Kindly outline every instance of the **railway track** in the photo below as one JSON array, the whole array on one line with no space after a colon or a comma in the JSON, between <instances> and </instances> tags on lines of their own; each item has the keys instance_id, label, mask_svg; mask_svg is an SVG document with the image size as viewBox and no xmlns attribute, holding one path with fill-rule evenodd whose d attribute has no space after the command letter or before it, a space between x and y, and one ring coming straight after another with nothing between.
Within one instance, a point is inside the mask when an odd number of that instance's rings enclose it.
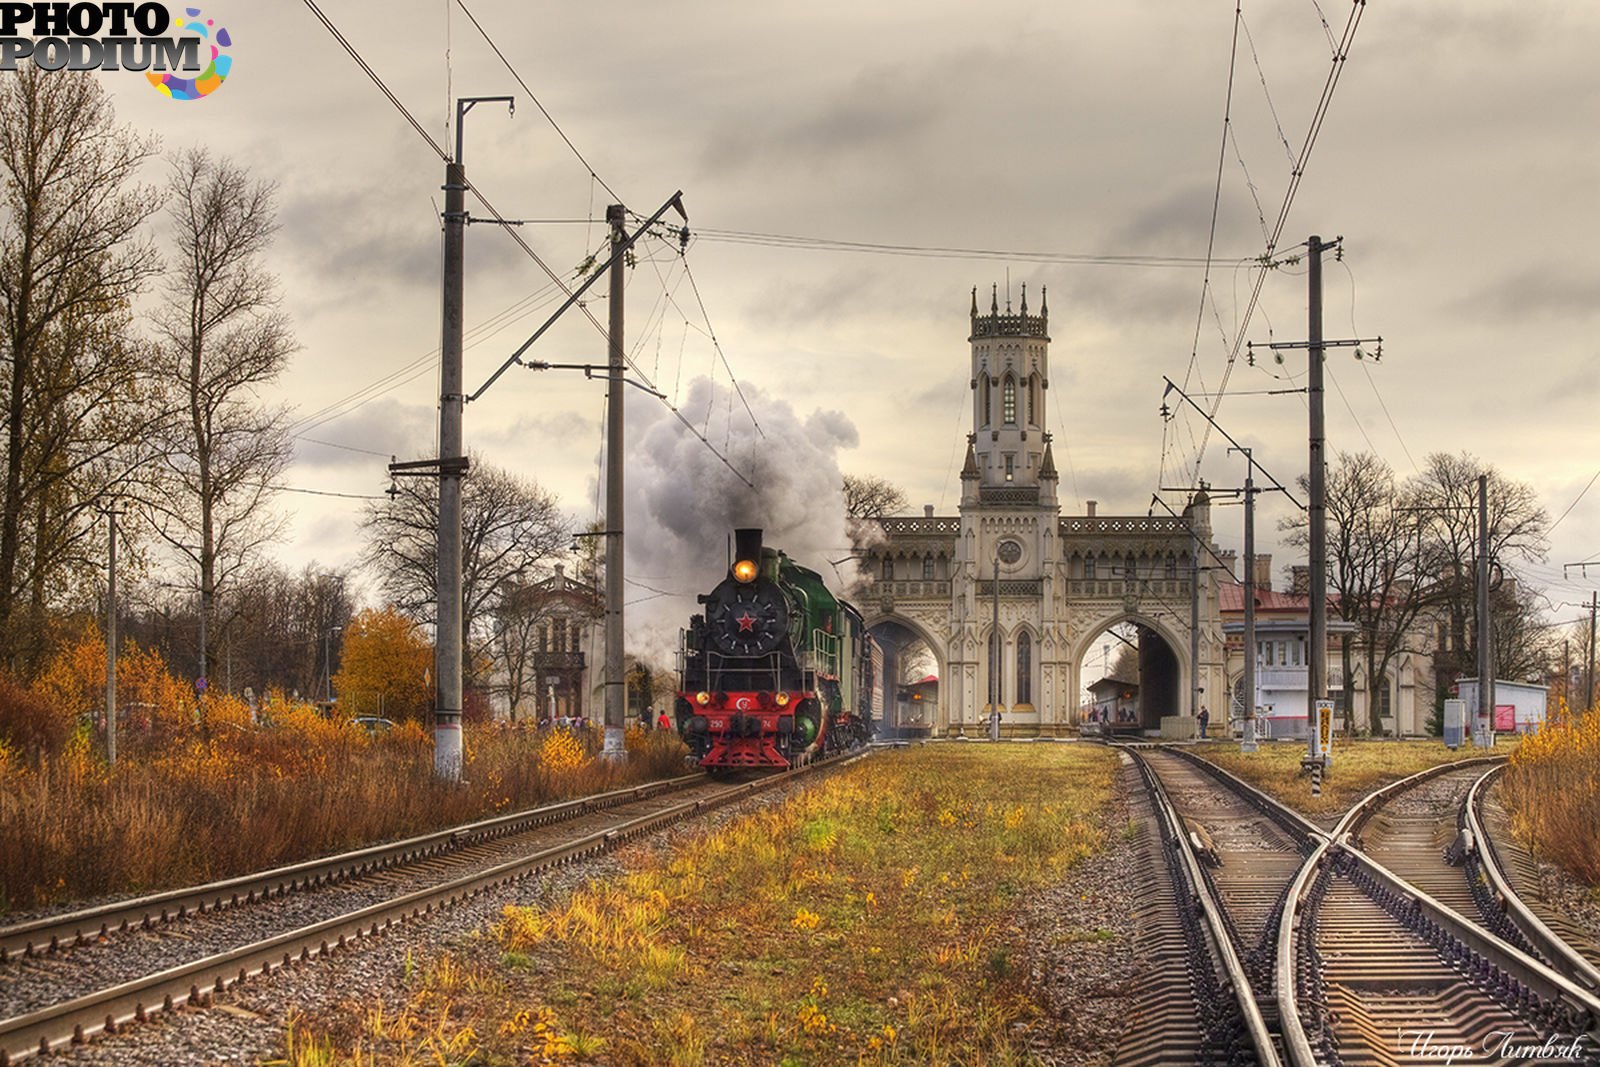
<instances>
[{"instance_id":1,"label":"railway track","mask_svg":"<svg viewBox=\"0 0 1600 1067\"><path fill-rule=\"evenodd\" d=\"M1241 965L1241 980L1219 979L1242 1005L1246 986L1268 1035L1252 1035L1254 1060L1242 1048L1214 1050L1191 1062L1244 1062L1336 1065L1530 1062L1567 1050L1565 1062L1600 1063L1600 1000L1593 995L1600 972L1576 957L1560 935L1529 933L1522 905L1500 869L1493 837L1482 828L1484 786L1497 768L1461 765L1439 768L1380 790L1355 807L1331 832L1320 829L1225 773L1186 754L1168 751L1137 754L1153 777L1174 802L1187 849L1207 886L1195 887L1193 908L1207 917L1207 939L1214 947L1228 942ZM1193 1005L1213 995L1198 984L1188 1002L1171 995L1180 1030L1183 1014L1204 1014ZM1184 966L1229 974L1215 947L1206 965L1191 951ZM1162 957L1156 965L1171 973L1173 961Z\"/></svg>"},{"instance_id":2,"label":"railway track","mask_svg":"<svg viewBox=\"0 0 1600 1067\"><path fill-rule=\"evenodd\" d=\"M1297 880L1294 912L1285 916L1280 936L1278 997L1285 1020L1285 1040L1295 1064L1426 1064L1452 1057L1476 1062L1515 1063L1552 1056L1528 1053L1534 1047L1571 1049L1567 1062L1596 1062L1595 1028L1600 1018L1600 999L1488 928L1493 925L1516 942L1522 936L1477 911L1465 873L1453 880L1440 872L1444 851L1435 847L1441 836L1449 836L1462 795L1483 772L1481 766L1416 776L1378 791L1348 812ZM1427 892L1429 884L1468 910L1460 911ZM1387 863L1368 855L1362 845L1375 850Z\"/></svg>"},{"instance_id":3,"label":"railway track","mask_svg":"<svg viewBox=\"0 0 1600 1067\"><path fill-rule=\"evenodd\" d=\"M0 930L7 962L0 963L0 1067L140 1022L155 1013L209 1004L214 993L333 953L351 943L556 866L591 858L681 821L861 756L851 756L736 785L712 781L701 774L551 806L261 874L99 907Z\"/></svg>"}]
</instances>

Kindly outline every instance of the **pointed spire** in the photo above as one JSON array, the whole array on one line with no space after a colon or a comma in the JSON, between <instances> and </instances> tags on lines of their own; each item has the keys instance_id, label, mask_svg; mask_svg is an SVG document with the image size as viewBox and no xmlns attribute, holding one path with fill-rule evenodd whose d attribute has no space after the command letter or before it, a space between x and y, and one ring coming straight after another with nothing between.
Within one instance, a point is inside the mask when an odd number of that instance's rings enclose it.
<instances>
[{"instance_id":1,"label":"pointed spire","mask_svg":"<svg viewBox=\"0 0 1600 1067\"><path fill-rule=\"evenodd\" d=\"M1059 477L1053 458L1053 448L1047 436L1045 448L1039 474L1039 479L1055 479Z\"/></svg>"},{"instance_id":2,"label":"pointed spire","mask_svg":"<svg viewBox=\"0 0 1600 1067\"><path fill-rule=\"evenodd\" d=\"M997 315L999 311L998 300L998 290L997 283L994 283L992 291L991 313Z\"/></svg>"},{"instance_id":3,"label":"pointed spire","mask_svg":"<svg viewBox=\"0 0 1600 1067\"><path fill-rule=\"evenodd\" d=\"M976 301L976 286L974 286L972 292L971 317L975 319L978 314L978 307Z\"/></svg>"},{"instance_id":4,"label":"pointed spire","mask_svg":"<svg viewBox=\"0 0 1600 1067\"><path fill-rule=\"evenodd\" d=\"M1021 288L1021 298L1020 311L1022 315L1026 316L1028 307L1026 299L1026 283L1022 283Z\"/></svg>"},{"instance_id":5,"label":"pointed spire","mask_svg":"<svg viewBox=\"0 0 1600 1067\"><path fill-rule=\"evenodd\" d=\"M1041 317L1047 320L1048 316L1047 297L1047 286L1041 286L1041 304L1040 313Z\"/></svg>"},{"instance_id":6,"label":"pointed spire","mask_svg":"<svg viewBox=\"0 0 1600 1067\"><path fill-rule=\"evenodd\" d=\"M960 476L963 481L969 480L977 480L980 476L975 455L975 434L968 434L968 445L963 468Z\"/></svg>"}]
</instances>

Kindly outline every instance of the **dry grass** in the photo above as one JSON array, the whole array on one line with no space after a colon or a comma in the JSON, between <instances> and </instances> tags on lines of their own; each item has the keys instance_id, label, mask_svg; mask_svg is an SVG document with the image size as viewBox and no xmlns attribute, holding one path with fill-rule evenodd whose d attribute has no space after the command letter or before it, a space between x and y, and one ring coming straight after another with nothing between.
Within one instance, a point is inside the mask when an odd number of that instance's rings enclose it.
<instances>
[{"instance_id":1,"label":"dry grass","mask_svg":"<svg viewBox=\"0 0 1600 1067\"><path fill-rule=\"evenodd\" d=\"M492 931L417 969L409 980L413 999L380 1037L342 1022L364 1014L358 1003L332 1009L324 1024L345 1062L514 1064L577 1060L612 1064L1023 1063L1031 1059L1022 1034L1038 1013L1015 966L1022 935L1012 915L1036 888L1054 882L1121 828L1101 825L1119 764L1114 754L1097 746L940 746L883 754L775 807L734 820L673 854L636 853L633 874L614 882L592 884L552 910L508 909ZM448 989L428 982L447 958L457 973ZM471 1038L445 1051L441 1035Z\"/></svg>"},{"instance_id":2,"label":"dry grass","mask_svg":"<svg viewBox=\"0 0 1600 1067\"><path fill-rule=\"evenodd\" d=\"M1502 794L1512 815L1515 831L1531 849L1560 865L1586 885L1600 891L1600 743L1600 714L1574 716L1560 701L1544 730L1525 739L1512 759L1503 781Z\"/></svg>"},{"instance_id":3,"label":"dry grass","mask_svg":"<svg viewBox=\"0 0 1600 1067\"><path fill-rule=\"evenodd\" d=\"M1485 755L1484 751L1467 744L1453 752L1437 740L1361 740L1335 743L1330 770L1323 776L1321 796L1310 795L1310 774L1299 764L1307 750L1304 742L1263 742L1256 753L1241 753L1236 743L1196 745L1192 751L1251 783L1283 803L1311 818L1340 815L1372 790L1435 765ZM1516 742L1503 739L1488 754L1503 755L1515 750Z\"/></svg>"},{"instance_id":4,"label":"dry grass","mask_svg":"<svg viewBox=\"0 0 1600 1067\"><path fill-rule=\"evenodd\" d=\"M684 772L684 748L673 734L629 731L630 761L619 767L597 758L599 734L481 729L467 731L463 786L435 783L431 737L414 722L378 738L321 718L313 708L275 700L255 723L241 701L209 696L198 707L194 695L148 658L129 677L147 710L137 728L123 731L116 767L108 767L91 744L87 713L76 705L90 700L90 679L105 663L77 645L51 666L33 692L70 726L60 749L0 747L0 913L62 901L197 883L631 783Z\"/></svg>"}]
</instances>

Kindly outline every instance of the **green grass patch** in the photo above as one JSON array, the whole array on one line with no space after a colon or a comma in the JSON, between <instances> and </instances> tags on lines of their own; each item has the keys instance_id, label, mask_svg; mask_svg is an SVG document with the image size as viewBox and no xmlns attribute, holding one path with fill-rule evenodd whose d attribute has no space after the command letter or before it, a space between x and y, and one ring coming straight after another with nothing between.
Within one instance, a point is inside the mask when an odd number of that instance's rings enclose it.
<instances>
[{"instance_id":1,"label":"green grass patch","mask_svg":"<svg viewBox=\"0 0 1600 1067\"><path fill-rule=\"evenodd\" d=\"M1032 1059L1016 1024L1033 1022L1039 1011L1025 988L1021 931L1013 914L1031 893L1060 879L1124 828L1105 819L1120 765L1114 752L1088 745L949 746L884 752L774 807L738 818L672 856L647 857L624 879L587 886L554 910L508 909L484 942L478 969L495 973L497 997L474 997L458 976L453 998L421 997L414 1005L413 1034L437 1034L442 1013L475 1035L474 1063L523 1062L533 1020L543 1021L542 1039L578 1057L573 1035L604 1033L603 1062L620 1064L1025 1063ZM364 1049L376 1064L413 1062L425 1049L415 1040ZM524 956L535 961L541 976L507 962ZM627 976L630 996L615 988L616 976Z\"/></svg>"},{"instance_id":2,"label":"green grass patch","mask_svg":"<svg viewBox=\"0 0 1600 1067\"><path fill-rule=\"evenodd\" d=\"M1515 742L1502 740L1495 749L1484 751L1468 745L1453 751L1437 740L1360 740L1335 744L1331 765L1323 777L1320 796L1311 796L1311 776L1300 764L1308 749L1304 742L1265 742L1253 753L1240 753L1237 743L1197 745L1191 751L1256 786L1279 801L1312 818L1338 816L1371 791L1432 766L1487 755L1506 755L1515 750Z\"/></svg>"}]
</instances>

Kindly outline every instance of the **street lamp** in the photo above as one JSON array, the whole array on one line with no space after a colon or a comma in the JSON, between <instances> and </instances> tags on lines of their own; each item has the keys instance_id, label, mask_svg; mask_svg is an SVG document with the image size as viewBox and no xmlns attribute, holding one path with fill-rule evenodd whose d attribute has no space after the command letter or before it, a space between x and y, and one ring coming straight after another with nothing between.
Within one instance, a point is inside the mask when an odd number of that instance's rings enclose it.
<instances>
[{"instance_id":1,"label":"street lamp","mask_svg":"<svg viewBox=\"0 0 1600 1067\"><path fill-rule=\"evenodd\" d=\"M998 544L993 559L993 592L994 596L989 673L990 736L992 741L998 741L999 731L999 679L1001 646L999 613L1000 609L1000 584L999 580L1000 556Z\"/></svg>"}]
</instances>

